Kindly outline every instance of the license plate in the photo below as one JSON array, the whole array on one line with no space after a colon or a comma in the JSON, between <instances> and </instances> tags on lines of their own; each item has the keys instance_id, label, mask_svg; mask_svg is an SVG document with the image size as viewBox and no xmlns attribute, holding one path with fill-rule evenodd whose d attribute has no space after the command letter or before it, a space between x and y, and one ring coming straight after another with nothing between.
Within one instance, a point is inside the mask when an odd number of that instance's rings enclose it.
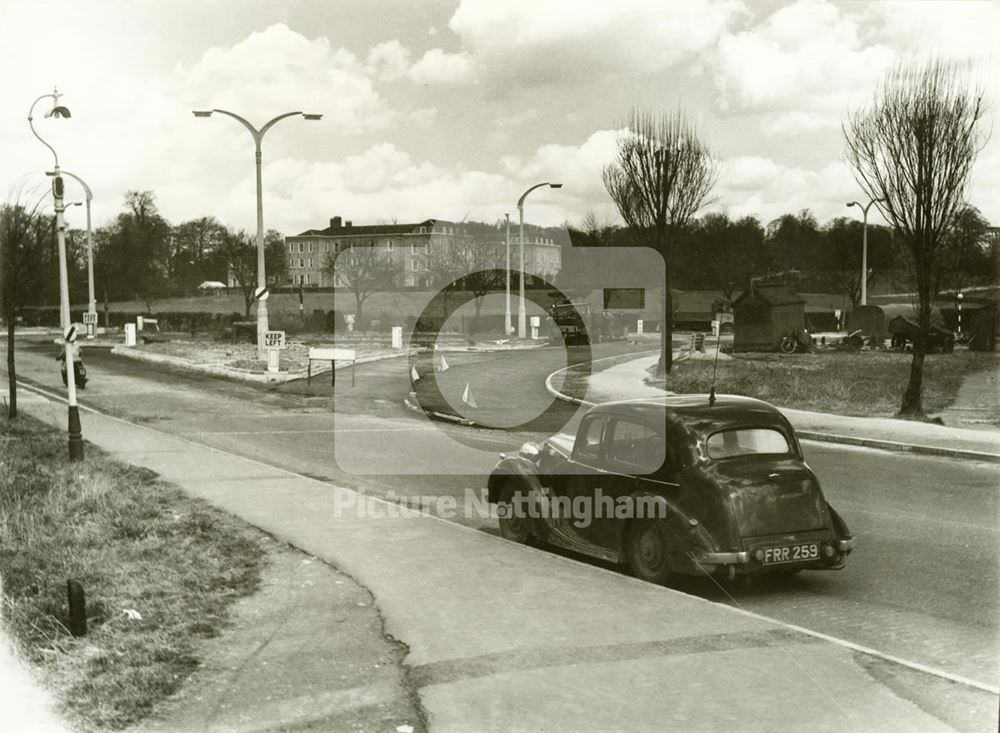
<instances>
[{"instance_id":1,"label":"license plate","mask_svg":"<svg viewBox=\"0 0 1000 733\"><path fill-rule=\"evenodd\" d=\"M814 560L819 558L819 543L808 543L803 544L779 547L774 547L762 548L764 555L761 563L767 565Z\"/></svg>"}]
</instances>

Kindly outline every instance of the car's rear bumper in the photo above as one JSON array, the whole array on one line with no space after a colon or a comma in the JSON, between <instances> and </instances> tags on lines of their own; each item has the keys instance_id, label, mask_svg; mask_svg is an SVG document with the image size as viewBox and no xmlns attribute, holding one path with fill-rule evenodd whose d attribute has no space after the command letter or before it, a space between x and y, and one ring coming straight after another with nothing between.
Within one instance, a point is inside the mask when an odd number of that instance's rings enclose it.
<instances>
[{"instance_id":1,"label":"car's rear bumper","mask_svg":"<svg viewBox=\"0 0 1000 733\"><path fill-rule=\"evenodd\" d=\"M801 536L792 542L778 542L773 538L756 538L747 544L749 550L724 552L704 551L697 554L694 559L699 566L709 572L727 572L748 573L781 571L792 568L827 569L839 569L843 567L845 559L853 551L854 541L852 537L840 539L830 539L828 534L823 537L813 536ZM816 544L822 549L819 557L787 562L770 564L761 561L761 552L763 548L778 546L786 544Z\"/></svg>"}]
</instances>

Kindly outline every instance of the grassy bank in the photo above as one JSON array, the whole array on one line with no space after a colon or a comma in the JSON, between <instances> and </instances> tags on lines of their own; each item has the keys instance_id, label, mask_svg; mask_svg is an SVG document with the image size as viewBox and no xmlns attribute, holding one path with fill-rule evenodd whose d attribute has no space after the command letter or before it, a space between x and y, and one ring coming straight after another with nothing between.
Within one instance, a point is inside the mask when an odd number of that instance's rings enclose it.
<instances>
[{"instance_id":1,"label":"grassy bank","mask_svg":"<svg viewBox=\"0 0 1000 733\"><path fill-rule=\"evenodd\" d=\"M226 623L228 605L256 589L266 559L263 534L158 480L152 472L120 464L89 445L87 459L78 465L67 463L65 435L24 416L14 422L0 417L0 574L3 578L3 618L25 657L38 666L72 724L83 729L121 729L145 717L157 701L173 693L199 662L199 641L217 635ZM80 639L69 635L66 581L71 578L81 582L86 592L89 633Z\"/></svg>"},{"instance_id":2,"label":"grassy bank","mask_svg":"<svg viewBox=\"0 0 1000 733\"><path fill-rule=\"evenodd\" d=\"M718 362L717 392L752 396L784 407L856 416L891 416L897 413L909 375L911 354L887 352L818 352L790 355L766 354L737 354L730 360ZM923 397L925 411L930 415L939 412L954 401L963 378L969 373L996 369L1000 364L997 354L957 351L952 354L929 354L924 364ZM667 380L650 378L649 382L680 393L706 393L711 386L713 364L711 360L677 362Z\"/></svg>"}]
</instances>

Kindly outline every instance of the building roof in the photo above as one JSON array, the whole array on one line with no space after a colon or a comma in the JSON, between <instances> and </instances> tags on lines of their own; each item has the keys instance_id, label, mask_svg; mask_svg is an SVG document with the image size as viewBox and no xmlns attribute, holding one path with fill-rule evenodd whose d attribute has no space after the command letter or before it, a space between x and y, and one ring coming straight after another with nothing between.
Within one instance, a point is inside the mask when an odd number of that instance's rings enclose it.
<instances>
[{"instance_id":1,"label":"building roof","mask_svg":"<svg viewBox=\"0 0 1000 733\"><path fill-rule=\"evenodd\" d=\"M753 283L751 288L743 292L734 302L734 306L751 297L761 300L772 306L806 303L805 299L796 293L785 284L763 284Z\"/></svg>"},{"instance_id":2,"label":"building roof","mask_svg":"<svg viewBox=\"0 0 1000 733\"><path fill-rule=\"evenodd\" d=\"M436 219L428 219L421 222L401 224L350 225L332 226L322 229L309 229L295 236L346 236L369 235L385 235L390 234L399 235L416 233L419 227L432 227L437 223L452 223Z\"/></svg>"}]
</instances>

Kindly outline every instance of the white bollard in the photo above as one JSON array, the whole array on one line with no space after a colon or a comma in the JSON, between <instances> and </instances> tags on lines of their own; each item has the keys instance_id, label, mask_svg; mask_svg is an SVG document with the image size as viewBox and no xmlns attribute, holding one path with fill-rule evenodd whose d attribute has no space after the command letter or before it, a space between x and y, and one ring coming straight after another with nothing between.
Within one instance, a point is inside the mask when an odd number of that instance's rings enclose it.
<instances>
[{"instance_id":1,"label":"white bollard","mask_svg":"<svg viewBox=\"0 0 1000 733\"><path fill-rule=\"evenodd\" d=\"M137 332L143 331L144 324L144 320L142 316L136 316L136 328Z\"/></svg>"},{"instance_id":2,"label":"white bollard","mask_svg":"<svg viewBox=\"0 0 1000 733\"><path fill-rule=\"evenodd\" d=\"M640 336L644 334L644 321L641 319L637 319L637 329L636 333Z\"/></svg>"},{"instance_id":3,"label":"white bollard","mask_svg":"<svg viewBox=\"0 0 1000 733\"><path fill-rule=\"evenodd\" d=\"M126 323L124 326L125 346L130 347L136 346L136 324Z\"/></svg>"},{"instance_id":4,"label":"white bollard","mask_svg":"<svg viewBox=\"0 0 1000 733\"><path fill-rule=\"evenodd\" d=\"M531 339L536 340L539 338L540 322L540 316L530 316Z\"/></svg>"},{"instance_id":5,"label":"white bollard","mask_svg":"<svg viewBox=\"0 0 1000 733\"><path fill-rule=\"evenodd\" d=\"M267 348L267 362L268 372L277 373L279 370L279 358L280 350L276 348Z\"/></svg>"},{"instance_id":6,"label":"white bollard","mask_svg":"<svg viewBox=\"0 0 1000 733\"><path fill-rule=\"evenodd\" d=\"M402 327L396 326L391 328L391 348L398 350L403 348L402 331Z\"/></svg>"}]
</instances>

